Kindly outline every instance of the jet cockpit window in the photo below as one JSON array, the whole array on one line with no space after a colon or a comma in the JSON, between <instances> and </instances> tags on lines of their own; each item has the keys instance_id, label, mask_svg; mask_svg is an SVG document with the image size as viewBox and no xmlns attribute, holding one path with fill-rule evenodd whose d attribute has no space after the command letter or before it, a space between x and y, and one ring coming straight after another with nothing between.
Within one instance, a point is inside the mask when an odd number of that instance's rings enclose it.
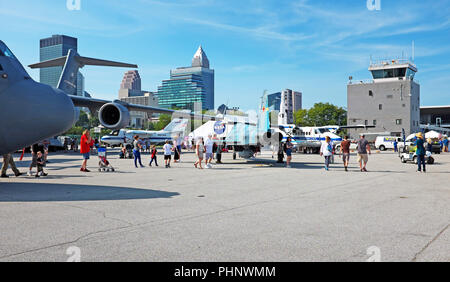
<instances>
[{"instance_id":1,"label":"jet cockpit window","mask_svg":"<svg viewBox=\"0 0 450 282\"><path fill-rule=\"evenodd\" d=\"M4 43L0 41L0 56L4 56L9 57L15 59L16 59L14 55L10 50Z\"/></svg>"},{"instance_id":2,"label":"jet cockpit window","mask_svg":"<svg viewBox=\"0 0 450 282\"><path fill-rule=\"evenodd\" d=\"M328 132L329 130L325 128L321 128L317 130L321 133L319 134L322 134Z\"/></svg>"},{"instance_id":3,"label":"jet cockpit window","mask_svg":"<svg viewBox=\"0 0 450 282\"><path fill-rule=\"evenodd\" d=\"M113 130L115 131L111 131L110 135L113 136L118 136L119 134L119 130Z\"/></svg>"}]
</instances>

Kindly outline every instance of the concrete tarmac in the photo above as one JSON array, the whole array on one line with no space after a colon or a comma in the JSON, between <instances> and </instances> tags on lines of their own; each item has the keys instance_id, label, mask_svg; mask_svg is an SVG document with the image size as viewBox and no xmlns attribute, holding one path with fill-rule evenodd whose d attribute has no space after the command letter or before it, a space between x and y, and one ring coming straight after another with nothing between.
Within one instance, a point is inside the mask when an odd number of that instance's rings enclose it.
<instances>
[{"instance_id":1,"label":"concrete tarmac","mask_svg":"<svg viewBox=\"0 0 450 282\"><path fill-rule=\"evenodd\" d=\"M169 169L164 168L163 156L158 156L159 167L148 167L149 154L142 154L146 168L134 168L133 160L118 159L116 150L108 157L117 172L97 172L98 160L94 154L88 164L93 172L87 173L80 172L81 156L75 153L54 153L49 156L48 177L37 178L26 176L15 178L10 170L10 179L0 179L0 261L66 261L73 258L72 247L79 248L81 261L362 261L378 258L382 261L450 261L450 154L435 155L436 163L429 166L426 174L417 172L414 163L402 164L397 155L389 151L370 155L367 174L360 172L356 162L356 156L352 154L350 172L345 172L338 156L328 172L323 170L323 158L317 155L293 154L293 168L288 169L274 162L269 154L264 154L254 161L232 160L232 154L223 154L224 164L214 164L212 169L199 170L193 167L194 153L183 154L181 163L175 164ZM30 160L29 153L22 162L17 161L20 170L25 173Z\"/></svg>"}]
</instances>

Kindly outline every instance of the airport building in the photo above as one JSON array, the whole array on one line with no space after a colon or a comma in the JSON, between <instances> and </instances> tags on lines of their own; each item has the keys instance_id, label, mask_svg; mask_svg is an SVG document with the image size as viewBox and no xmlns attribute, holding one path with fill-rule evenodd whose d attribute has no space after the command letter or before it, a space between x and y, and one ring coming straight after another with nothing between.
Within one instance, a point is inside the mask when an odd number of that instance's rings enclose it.
<instances>
[{"instance_id":1,"label":"airport building","mask_svg":"<svg viewBox=\"0 0 450 282\"><path fill-rule=\"evenodd\" d=\"M194 105L197 103L201 103L203 110L210 110L214 109L214 70L210 68L210 64L206 55L201 46L200 46L194 56L190 67L180 67L170 71L170 79L162 81L162 85L158 87L157 95L160 106L166 108L174 108L194 110Z\"/></svg>"},{"instance_id":2,"label":"airport building","mask_svg":"<svg viewBox=\"0 0 450 282\"><path fill-rule=\"evenodd\" d=\"M422 127L434 126L433 130L438 131L444 131L447 135L450 130L450 105L445 106L424 106L420 107L420 123ZM448 130L441 130L446 129Z\"/></svg>"},{"instance_id":3,"label":"airport building","mask_svg":"<svg viewBox=\"0 0 450 282\"><path fill-rule=\"evenodd\" d=\"M141 79L138 70L130 70L125 73L120 86L119 93L119 99L125 102L140 105L151 106L158 107L158 100L156 96L153 92L141 90ZM136 128L142 128L144 125L144 121L149 120L149 116L147 113L135 111L130 111L130 122L129 126Z\"/></svg>"},{"instance_id":4,"label":"airport building","mask_svg":"<svg viewBox=\"0 0 450 282\"><path fill-rule=\"evenodd\" d=\"M271 111L278 111L279 113L278 119L278 123L283 124L294 124L294 113L302 108L302 93L298 91L294 91L290 89L285 89L281 92L274 93L267 96L268 100L268 105Z\"/></svg>"},{"instance_id":5,"label":"airport building","mask_svg":"<svg viewBox=\"0 0 450 282\"><path fill-rule=\"evenodd\" d=\"M414 79L417 69L414 64L406 60L392 60L376 63L372 63L369 68L372 75L372 80L355 82L350 81L347 86L347 109L348 107L347 122L348 125L372 125L376 127L367 129L349 129L350 138L357 138L360 133L367 133L367 135L386 135L401 136L404 129L406 135L419 131L420 127L420 85Z\"/></svg>"},{"instance_id":6,"label":"airport building","mask_svg":"<svg viewBox=\"0 0 450 282\"><path fill-rule=\"evenodd\" d=\"M57 58L64 56L68 54L69 49L73 49L77 52L77 38L72 37L63 35L53 35L52 37L46 38L40 40L40 62L44 61ZM63 66L55 66L57 67L40 68L40 82L54 87L56 88L59 81ZM84 96L84 90L85 92L84 83L84 77L79 71L77 74L77 84L76 93L70 93L71 95Z\"/></svg>"}]
</instances>

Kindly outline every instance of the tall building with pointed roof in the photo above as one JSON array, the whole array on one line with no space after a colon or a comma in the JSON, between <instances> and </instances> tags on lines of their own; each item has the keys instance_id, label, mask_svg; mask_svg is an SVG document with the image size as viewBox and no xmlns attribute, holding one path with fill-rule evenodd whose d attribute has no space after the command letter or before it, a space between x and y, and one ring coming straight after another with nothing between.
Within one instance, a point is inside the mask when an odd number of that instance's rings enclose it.
<instances>
[{"instance_id":1,"label":"tall building with pointed roof","mask_svg":"<svg viewBox=\"0 0 450 282\"><path fill-rule=\"evenodd\" d=\"M139 74L137 70L130 70L125 73L120 88L123 89L141 90L141 79Z\"/></svg>"},{"instance_id":2,"label":"tall building with pointed roof","mask_svg":"<svg viewBox=\"0 0 450 282\"><path fill-rule=\"evenodd\" d=\"M196 103L201 103L203 109L214 109L214 70L210 68L210 64L205 52L200 45L192 59L192 63L190 67L180 67L170 71L170 79L162 81L162 85L158 87L157 97L161 107L170 108L188 109L193 110Z\"/></svg>"},{"instance_id":3,"label":"tall building with pointed roof","mask_svg":"<svg viewBox=\"0 0 450 282\"><path fill-rule=\"evenodd\" d=\"M209 69L210 65L209 66L209 61L204 51L203 50L201 44L194 55L194 56L192 60L192 67L201 67Z\"/></svg>"}]
</instances>

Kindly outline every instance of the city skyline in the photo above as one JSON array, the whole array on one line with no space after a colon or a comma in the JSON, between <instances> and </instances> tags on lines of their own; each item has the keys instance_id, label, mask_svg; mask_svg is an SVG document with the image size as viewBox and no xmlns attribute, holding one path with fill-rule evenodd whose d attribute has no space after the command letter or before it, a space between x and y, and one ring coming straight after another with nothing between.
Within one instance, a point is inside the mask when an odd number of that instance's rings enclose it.
<instances>
[{"instance_id":1,"label":"city skyline","mask_svg":"<svg viewBox=\"0 0 450 282\"><path fill-rule=\"evenodd\" d=\"M205 110L214 110L214 98L215 94L214 89L214 69L210 69L210 63L204 51L200 45L192 58L192 62L190 66L185 66L170 70L170 79L163 80L161 84L158 88L157 94L160 106L166 108L175 108L195 110L195 103L202 103L198 105Z\"/></svg>"},{"instance_id":2,"label":"city skyline","mask_svg":"<svg viewBox=\"0 0 450 282\"><path fill-rule=\"evenodd\" d=\"M415 62L418 67L417 79L421 85L422 106L447 104L450 63L450 19L449 1L434 1L428 4L417 1L381 1L381 11L370 11L366 6L366 1L349 1L343 4L332 1L257 1L224 3L210 0L164 2L160 1L136 1L133 5L112 1L82 1L81 11L68 11L65 1L42 1L35 3L26 1L4 2L0 14L9 24L8 30L2 30L2 39L14 50L17 57L26 65L39 61L38 40L58 33L78 38L79 53L91 57L109 58L138 64L142 79L142 88L155 91L162 80L167 79L167 72L179 66L188 65L194 51L200 44L206 49L215 71L215 106L226 104L239 107L244 110L255 109L264 90L272 93L287 88L303 92L304 107L309 108L316 102L327 102L346 107L346 88L349 76L353 76L354 81L369 79L370 75L368 69L370 58L401 56L404 51L407 57L411 55L411 42L416 42ZM123 75L123 70L90 67L83 69L86 90L95 98L114 99L117 94L117 86ZM39 72L26 68L32 77L39 82Z\"/></svg>"}]
</instances>

